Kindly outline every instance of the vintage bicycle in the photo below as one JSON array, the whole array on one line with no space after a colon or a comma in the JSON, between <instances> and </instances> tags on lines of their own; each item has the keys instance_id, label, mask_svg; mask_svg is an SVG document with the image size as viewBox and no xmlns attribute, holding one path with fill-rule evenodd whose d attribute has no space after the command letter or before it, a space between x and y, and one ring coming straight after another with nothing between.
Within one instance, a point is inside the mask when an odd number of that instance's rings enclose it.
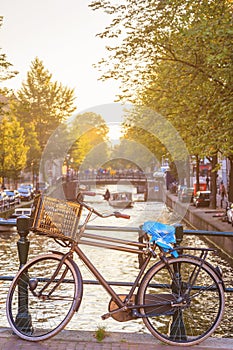
<instances>
[{"instance_id":1,"label":"vintage bicycle","mask_svg":"<svg viewBox=\"0 0 233 350\"><path fill-rule=\"evenodd\" d=\"M151 334L161 341L171 345L187 346L197 344L211 335L217 328L222 318L224 310L224 285L220 268L212 266L207 260L207 255L215 250L210 248L182 247L175 244L165 247L162 240L155 237L161 237L172 232L162 232L156 228L153 232L153 224L144 232L145 224L143 225L139 241L132 241L95 234L85 233L86 227L92 215L103 217L129 218L129 216L118 212L107 214L102 214L84 202L82 196L78 198L76 203L64 201L44 196L39 196L36 201L31 230L36 234L48 236L64 247L67 252L53 251L34 258L24 265L16 275L10 287L7 298L6 307L8 320L15 334L28 341L39 341L48 339L64 329L81 304L83 292L83 280L79 267L73 259L75 253L110 296L108 311L101 318L105 320L110 317L120 322L126 322L135 319L141 319ZM102 248L123 251L138 254L140 262L140 268L137 276L130 286L130 290L123 294L118 294L107 280L101 274L80 248L81 244ZM84 218L83 223L80 223L81 214ZM174 231L174 226L168 226Z\"/></svg>"}]
</instances>

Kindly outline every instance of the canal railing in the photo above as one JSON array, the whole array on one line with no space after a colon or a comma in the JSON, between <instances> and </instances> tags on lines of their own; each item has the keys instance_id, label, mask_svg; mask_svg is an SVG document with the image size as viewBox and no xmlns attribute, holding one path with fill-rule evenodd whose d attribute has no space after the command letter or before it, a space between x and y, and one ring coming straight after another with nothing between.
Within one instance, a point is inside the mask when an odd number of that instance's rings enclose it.
<instances>
[{"instance_id":1,"label":"canal railing","mask_svg":"<svg viewBox=\"0 0 233 350\"><path fill-rule=\"evenodd\" d=\"M149 182L153 182L156 180L151 174L137 173L129 172L131 173L126 173L122 172L124 173L120 173L112 175L110 173L102 174L91 174L93 173L88 174L82 173L84 174L79 174L76 176L63 176L61 179L62 182L77 182L83 184L93 184L93 183L102 185L103 184L117 184L120 182L124 182L126 181L132 183L130 184L139 185L144 185L144 186Z\"/></svg>"},{"instance_id":2,"label":"canal railing","mask_svg":"<svg viewBox=\"0 0 233 350\"><path fill-rule=\"evenodd\" d=\"M19 239L17 243L18 254L19 258L19 267L21 268L27 261L29 252L30 242L28 239L28 235L30 231L30 218L26 216L22 216L17 219L17 230L19 235ZM177 245L178 247L181 243L184 235L191 235L203 237L214 236L229 237L233 237L233 232L208 231L200 230L195 230L183 229L183 225L176 225L175 230ZM137 234L138 241L142 243L143 241L143 231L138 227L130 227L108 226L104 226L86 225L86 231L93 231L97 232L99 231L107 233L108 232L124 232L133 233ZM133 283L127 282L111 281L113 282L107 282L112 285L123 286L131 286ZM0 275L0 280L9 281L13 280L14 276L4 276ZM86 284L92 284L94 285L99 284L98 281L84 280L83 283ZM228 294L233 292L233 284L232 287L226 287L225 290ZM83 237L88 238L90 234L84 233ZM100 241L97 246L105 246ZM111 248L111 245L107 246L106 244L106 248L107 248L114 249L114 246ZM109 237L105 237L107 241ZM82 238L80 242L82 245ZM109 240L114 241L112 238ZM140 259L140 254L138 254L138 255ZM138 245L138 243L134 245Z\"/></svg>"},{"instance_id":3,"label":"canal railing","mask_svg":"<svg viewBox=\"0 0 233 350\"><path fill-rule=\"evenodd\" d=\"M120 246L116 249L116 245L111 246L111 244L108 246L108 242L119 243L123 241L118 238L106 237L88 233L88 231L115 232L120 232L118 231L133 233L137 234L138 241L126 241L126 244L132 245L132 252L138 254L139 260L139 266L140 264L140 255L142 258L143 250L144 246L145 248L144 237L145 233L141 229L137 227L126 227L104 226L97 226L87 225L85 232L82 236L80 240L80 244L86 244L82 240L82 238L86 239L96 237L106 238L107 244L103 244L103 247L124 251L124 248L119 250ZM29 250L30 243L27 237L30 231L31 221L30 217L22 216L17 219L17 230L20 237L17 243L17 247L18 251L20 266L21 267L27 262ZM213 232L193 230L184 230L182 225L175 225L176 244L176 248L179 248L183 250L182 246L179 244L182 242L184 234L193 235L205 236L208 235L213 235L229 237L233 237L233 232ZM106 282L110 285L119 286L125 286L129 287L132 286L132 282L123 282L115 281L117 282L110 281L112 282ZM177 323L176 330L174 334L180 334L180 328L182 324L182 317ZM83 280L83 284L89 284L96 285L100 283L97 281L87 280ZM0 276L0 280L11 281L15 276ZM225 292L229 293L233 292L233 286L225 288ZM163 288L163 284L156 283L155 286L158 288ZM26 302L24 305L27 309L27 298L24 294L24 299ZM22 300L22 297L19 290L19 300ZM97 246L101 246L101 239L100 242L97 242ZM201 289L201 286L195 286L195 288ZM153 282L150 286L154 286ZM127 249L126 251L131 252ZM20 304L19 307L20 310Z\"/></svg>"}]
</instances>

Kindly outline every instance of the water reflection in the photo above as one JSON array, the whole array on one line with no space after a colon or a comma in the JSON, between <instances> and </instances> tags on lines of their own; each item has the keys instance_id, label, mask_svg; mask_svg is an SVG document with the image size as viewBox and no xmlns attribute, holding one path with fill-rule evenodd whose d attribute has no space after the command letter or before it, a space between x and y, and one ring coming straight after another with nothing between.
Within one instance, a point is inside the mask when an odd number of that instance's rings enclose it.
<instances>
[{"instance_id":1,"label":"water reflection","mask_svg":"<svg viewBox=\"0 0 233 350\"><path fill-rule=\"evenodd\" d=\"M107 294L100 286L84 285L84 297L80 308L67 327L68 329L87 330L93 330L100 326L105 326L109 331L140 332L148 332L141 320L134 320L124 323L120 323L110 318L105 321L101 321L101 316L108 311L108 305L110 298ZM107 280L132 282L138 271L138 259L137 255L128 253L86 246L82 248ZM174 224L179 220L166 207L163 203L153 202L144 203L139 201L132 209L125 209L124 212L131 215L131 220L123 220L113 218L105 219L96 218L91 224L96 225L123 226L130 226L137 227L147 220L158 220L167 223ZM0 254L1 258L0 275L15 275L19 267L17 248L17 242L19 238L17 233L1 233L0 238ZM41 236L29 235L30 245L29 258L50 250L64 250L52 240ZM223 321L214 336L233 337L233 317L232 313L233 301L233 297L232 293L226 293L226 309ZM232 287L233 268L229 264L221 258L212 255L208 260L215 265L220 265L223 270L226 287ZM8 326L5 314L5 299L9 286L9 282L0 280L1 302L0 312L1 320L1 326ZM198 247L207 245L197 237L190 236L185 238L183 244ZM113 211L105 201L97 202L95 197L93 205L101 212ZM79 266L85 280L93 280L93 277L87 269L81 263L76 256L75 260ZM110 233L118 238L137 240L137 235L133 233L120 232L116 234ZM128 290L124 287L116 287L117 292L125 294Z\"/></svg>"}]
</instances>

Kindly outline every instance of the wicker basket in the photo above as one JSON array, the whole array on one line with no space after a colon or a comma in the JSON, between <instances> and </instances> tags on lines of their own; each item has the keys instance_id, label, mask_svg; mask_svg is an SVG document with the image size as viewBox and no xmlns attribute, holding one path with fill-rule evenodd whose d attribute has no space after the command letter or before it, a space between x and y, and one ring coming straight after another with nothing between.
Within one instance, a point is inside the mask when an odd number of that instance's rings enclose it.
<instances>
[{"instance_id":1,"label":"wicker basket","mask_svg":"<svg viewBox=\"0 0 233 350\"><path fill-rule=\"evenodd\" d=\"M82 210L82 206L77 203L70 202L64 201L49 197L43 196L39 196L35 202L35 208L32 227L32 231L41 234L54 238L64 240L73 240L78 241L78 226L81 215Z\"/></svg>"}]
</instances>

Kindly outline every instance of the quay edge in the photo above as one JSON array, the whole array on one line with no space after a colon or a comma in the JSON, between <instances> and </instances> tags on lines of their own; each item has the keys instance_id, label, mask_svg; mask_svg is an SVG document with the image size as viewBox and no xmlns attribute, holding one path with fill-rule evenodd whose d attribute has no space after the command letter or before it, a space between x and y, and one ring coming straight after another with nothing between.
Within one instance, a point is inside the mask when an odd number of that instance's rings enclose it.
<instances>
[{"instance_id":1,"label":"quay edge","mask_svg":"<svg viewBox=\"0 0 233 350\"><path fill-rule=\"evenodd\" d=\"M95 331L84 331L64 330L54 337L42 342L31 343L23 340L12 334L11 330L3 327L0 331L0 350L20 349L49 350L55 349L58 350L70 349L89 350L87 349L96 350L155 350L181 350L189 348L192 350L213 350L217 349L226 350L232 350L233 346L233 339L227 338L222 338L210 337L199 344L191 347L182 347L178 345L170 346L162 343L150 334L129 333L115 332L107 332L107 336L100 342L95 339Z\"/></svg>"},{"instance_id":2,"label":"quay edge","mask_svg":"<svg viewBox=\"0 0 233 350\"><path fill-rule=\"evenodd\" d=\"M226 222L222 221L220 217L214 217L214 214L219 213L221 209L212 210L208 210L208 208L197 208L193 205L189 205L186 203L179 202L177 196L176 196L167 192L166 197L166 205L180 216L182 217L185 222L196 230L212 231L225 232L233 232L233 227ZM216 236L208 236L208 240L223 251L224 254L233 262L233 237Z\"/></svg>"}]
</instances>

